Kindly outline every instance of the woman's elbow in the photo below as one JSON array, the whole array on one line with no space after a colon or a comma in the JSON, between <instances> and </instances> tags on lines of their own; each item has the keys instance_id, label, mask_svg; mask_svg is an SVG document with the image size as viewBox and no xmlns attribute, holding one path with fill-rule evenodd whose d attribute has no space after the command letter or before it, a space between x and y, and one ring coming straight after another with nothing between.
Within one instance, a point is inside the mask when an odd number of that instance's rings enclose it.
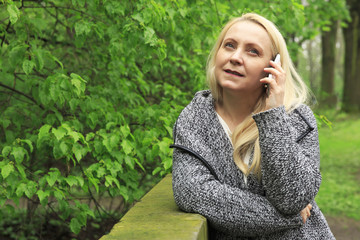
<instances>
[{"instance_id":1,"label":"woman's elbow","mask_svg":"<svg viewBox=\"0 0 360 240\"><path fill-rule=\"evenodd\" d=\"M313 191L315 190L313 189L307 191L301 192L291 194L279 195L275 198L271 199L270 201L273 205L281 214L286 215L293 215L299 213L303 209L311 202L312 202L316 195L317 191Z\"/></svg>"}]
</instances>

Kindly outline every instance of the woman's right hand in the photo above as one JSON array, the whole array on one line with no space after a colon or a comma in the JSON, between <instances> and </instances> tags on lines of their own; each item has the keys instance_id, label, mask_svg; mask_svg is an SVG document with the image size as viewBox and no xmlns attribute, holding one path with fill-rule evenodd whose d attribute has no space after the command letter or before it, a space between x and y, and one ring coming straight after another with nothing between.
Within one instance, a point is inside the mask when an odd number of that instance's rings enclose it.
<instances>
[{"instance_id":1,"label":"woman's right hand","mask_svg":"<svg viewBox=\"0 0 360 240\"><path fill-rule=\"evenodd\" d=\"M305 224L307 219L309 218L311 214L310 211L312 209L312 205L310 204L308 204L300 213L301 216L303 220L304 225Z\"/></svg>"}]
</instances>

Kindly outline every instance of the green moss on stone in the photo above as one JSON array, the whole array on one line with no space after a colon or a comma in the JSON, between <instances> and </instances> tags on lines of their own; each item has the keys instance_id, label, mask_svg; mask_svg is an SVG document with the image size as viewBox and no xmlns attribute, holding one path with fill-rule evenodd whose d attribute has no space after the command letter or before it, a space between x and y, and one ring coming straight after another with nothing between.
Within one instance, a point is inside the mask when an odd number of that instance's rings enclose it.
<instances>
[{"instance_id":1,"label":"green moss on stone","mask_svg":"<svg viewBox=\"0 0 360 240\"><path fill-rule=\"evenodd\" d=\"M207 227L206 218L200 215L196 214L185 213L179 210L174 201L172 187L172 179L171 175L168 175L148 193L132 208L128 212L113 228L109 234L103 236L100 240L141 239L182 239L187 240L194 239L203 240L207 239Z\"/></svg>"}]
</instances>

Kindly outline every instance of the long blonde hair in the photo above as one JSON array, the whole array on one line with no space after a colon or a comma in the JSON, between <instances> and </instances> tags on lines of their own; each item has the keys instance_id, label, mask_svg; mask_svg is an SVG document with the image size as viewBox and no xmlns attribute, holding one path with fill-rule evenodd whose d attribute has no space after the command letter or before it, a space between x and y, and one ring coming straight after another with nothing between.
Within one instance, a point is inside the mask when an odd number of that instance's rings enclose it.
<instances>
[{"instance_id":1,"label":"long blonde hair","mask_svg":"<svg viewBox=\"0 0 360 240\"><path fill-rule=\"evenodd\" d=\"M286 75L284 101L285 110L289 112L301 104L306 102L309 94L309 90L296 71L289 55L285 41L282 35L273 23L260 15L253 13L247 13L242 16L229 21L222 30L209 56L207 64L207 80L214 99L215 101L222 102L222 88L218 83L215 76L215 62L217 53L222 44L225 36L230 27L234 24L241 21L249 21L260 25L266 30L271 40L272 45L271 48L273 59L278 52L281 56L281 65L287 74ZM247 176L252 172L257 175L260 180L261 176L261 171L260 167L261 155L259 140L259 133L256 124L251 115L250 115L236 127L232 135L232 142L234 149L233 157L236 164L243 173ZM265 110L265 91L263 95L254 107L253 112L255 114ZM250 166L243 161L248 152L253 152L253 157Z\"/></svg>"}]
</instances>

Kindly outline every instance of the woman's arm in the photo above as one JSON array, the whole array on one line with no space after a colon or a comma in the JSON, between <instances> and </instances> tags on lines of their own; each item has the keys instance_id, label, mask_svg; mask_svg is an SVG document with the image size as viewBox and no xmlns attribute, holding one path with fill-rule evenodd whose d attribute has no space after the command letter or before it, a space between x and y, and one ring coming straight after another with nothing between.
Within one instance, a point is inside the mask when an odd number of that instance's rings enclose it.
<instances>
[{"instance_id":1,"label":"woman's arm","mask_svg":"<svg viewBox=\"0 0 360 240\"><path fill-rule=\"evenodd\" d=\"M302 219L299 212L294 215L285 217L278 212L265 197L251 193L251 192L220 183L198 159L184 151L178 149L174 149L173 158L173 188L175 201L180 208L185 211L198 213L206 217L213 227L220 231L228 234L247 237L264 235L285 229L296 228L302 226Z\"/></svg>"},{"instance_id":2,"label":"woman's arm","mask_svg":"<svg viewBox=\"0 0 360 240\"><path fill-rule=\"evenodd\" d=\"M266 191L266 197L282 214L293 214L298 213L313 201L319 189L321 181L321 177L319 169L320 159L318 136L315 119L312 112L309 107L303 105L297 109L309 122L314 129L298 142L296 142L298 136L296 127L300 128L300 132L306 132L308 127L304 121L298 113L292 113L298 116L298 122L294 124L285 111L283 106L259 113L253 116L259 130L259 136L261 155L262 182Z\"/></svg>"}]
</instances>

